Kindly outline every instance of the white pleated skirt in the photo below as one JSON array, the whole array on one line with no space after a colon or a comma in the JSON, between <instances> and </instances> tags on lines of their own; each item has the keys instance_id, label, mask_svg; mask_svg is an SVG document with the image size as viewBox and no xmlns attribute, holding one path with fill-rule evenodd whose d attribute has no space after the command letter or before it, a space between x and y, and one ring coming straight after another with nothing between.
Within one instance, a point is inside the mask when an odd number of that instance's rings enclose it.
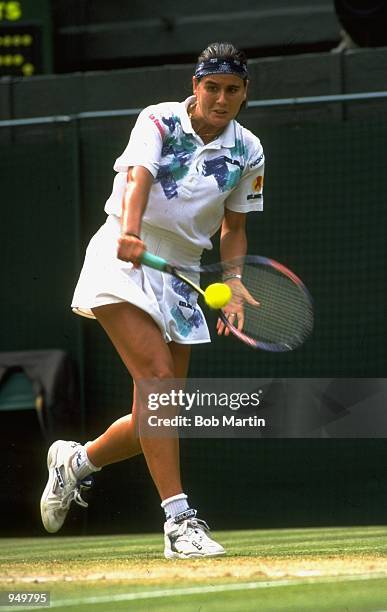
<instances>
[{"instance_id":1,"label":"white pleated skirt","mask_svg":"<svg viewBox=\"0 0 387 612\"><path fill-rule=\"evenodd\" d=\"M134 268L132 264L117 259L117 245L120 234L120 219L114 215L109 215L105 223L92 238L87 248L84 262L72 301L71 307L76 314L95 319L91 309L103 305L124 302L133 304L148 313L158 325L166 342L173 341L183 344L193 344L211 342L206 320L201 309L197 302L197 294L185 284L172 276L146 267ZM186 266L194 266L200 263L201 251L172 233L143 224L141 235L148 251L164 258L169 262ZM199 274L191 273L190 276L194 282L199 283Z\"/></svg>"}]
</instances>

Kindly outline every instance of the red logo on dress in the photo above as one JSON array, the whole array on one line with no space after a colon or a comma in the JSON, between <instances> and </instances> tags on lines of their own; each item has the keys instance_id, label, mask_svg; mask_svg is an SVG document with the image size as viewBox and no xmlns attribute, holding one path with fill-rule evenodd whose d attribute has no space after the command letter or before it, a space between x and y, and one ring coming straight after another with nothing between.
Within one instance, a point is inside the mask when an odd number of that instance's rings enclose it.
<instances>
[{"instance_id":1,"label":"red logo on dress","mask_svg":"<svg viewBox=\"0 0 387 612\"><path fill-rule=\"evenodd\" d=\"M148 116L156 126L158 129L162 137L164 136L164 132L163 128L160 123L158 119L152 114Z\"/></svg>"},{"instance_id":2,"label":"red logo on dress","mask_svg":"<svg viewBox=\"0 0 387 612\"><path fill-rule=\"evenodd\" d=\"M259 176L258 176L253 180L252 187L253 191L258 192L262 190L263 182L263 176L261 175Z\"/></svg>"}]
</instances>

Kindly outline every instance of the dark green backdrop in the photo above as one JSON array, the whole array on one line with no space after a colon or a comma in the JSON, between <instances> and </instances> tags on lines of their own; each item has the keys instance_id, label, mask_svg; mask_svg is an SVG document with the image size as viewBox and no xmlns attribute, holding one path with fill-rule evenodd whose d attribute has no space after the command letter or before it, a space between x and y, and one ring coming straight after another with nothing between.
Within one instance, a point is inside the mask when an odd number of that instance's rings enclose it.
<instances>
[{"instance_id":1,"label":"dark green backdrop","mask_svg":"<svg viewBox=\"0 0 387 612\"><path fill-rule=\"evenodd\" d=\"M385 232L387 212L387 121L370 120L303 124L300 112L288 124L266 124L264 112L245 111L241 121L262 139L267 159L264 213L251 215L248 220L249 251L281 260L303 278L314 298L316 314L315 332L305 345L293 353L275 355L251 351L232 339L214 338L213 345L194 348L191 377L385 377ZM57 348L66 349L78 363L84 381L86 432L79 432L83 442L102 431L109 423L130 410L131 386L129 377L97 323L72 316L69 306L86 244L104 219L103 205L111 190L114 160L124 149L134 121L121 118L62 123L0 130L2 220L1 225L2 263L1 337L0 351ZM387 440L313 440L183 440L182 445L183 480L193 502L216 527L272 526L384 522L387 493L385 474ZM152 530L161 524L162 516L157 509L158 499L141 458L101 471L86 527L77 511L73 512L64 533L85 528L89 531ZM44 465L45 449L38 430L30 421L22 443L16 435L10 418L7 425L18 461L17 476L23 479L29 460L29 443L35 458L34 477L37 484L25 496L16 491L13 512L15 531L40 533L36 505L45 476ZM11 462L3 481L12 490L16 476ZM28 525L21 521L27 504L34 518Z\"/></svg>"}]
</instances>

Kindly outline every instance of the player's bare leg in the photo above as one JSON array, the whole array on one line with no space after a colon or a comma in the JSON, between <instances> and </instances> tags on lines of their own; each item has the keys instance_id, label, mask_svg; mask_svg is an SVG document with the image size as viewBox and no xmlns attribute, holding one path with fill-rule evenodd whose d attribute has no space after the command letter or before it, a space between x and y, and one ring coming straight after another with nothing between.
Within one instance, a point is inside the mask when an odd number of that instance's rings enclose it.
<instances>
[{"instance_id":1,"label":"player's bare leg","mask_svg":"<svg viewBox=\"0 0 387 612\"><path fill-rule=\"evenodd\" d=\"M116 349L134 381L145 380L154 380L159 381L174 379L174 366L171 353L161 334L159 328L150 316L142 310L128 303L120 303L102 306L93 310L96 317L108 335ZM178 437L142 437L140 425L140 443L151 475L162 500L182 492L180 476L179 455L179 442ZM139 426L139 419L146 418L142 413L137 396L134 417L136 426Z\"/></svg>"},{"instance_id":2,"label":"player's bare leg","mask_svg":"<svg viewBox=\"0 0 387 612\"><path fill-rule=\"evenodd\" d=\"M103 467L132 457L143 452L136 428L135 420L137 391L134 385L132 414L124 416L117 420L101 435L93 441L87 444L87 455L94 466L99 467ZM181 380L185 380L187 376L190 356L190 346L170 342L168 345L173 361L174 378Z\"/></svg>"},{"instance_id":3,"label":"player's bare leg","mask_svg":"<svg viewBox=\"0 0 387 612\"><path fill-rule=\"evenodd\" d=\"M154 379L160 381L174 377L174 366L171 352L164 340L159 329L152 319L143 311L127 303L103 306L96 309L96 315L112 340L134 380ZM41 499L41 515L45 529L53 534L62 527L72 501L86 507L86 503L81 496L84 478L100 468L92 463L85 447L75 442L58 440L49 448L47 462L49 477ZM136 404L131 420L113 426L113 431L121 441L129 424L130 436L124 452L120 449L119 454L124 455L143 451L151 474L162 499L168 498L182 493L180 477L179 452L179 442L177 437L154 438L139 442L135 429L137 418L141 418L141 411Z\"/></svg>"}]
</instances>

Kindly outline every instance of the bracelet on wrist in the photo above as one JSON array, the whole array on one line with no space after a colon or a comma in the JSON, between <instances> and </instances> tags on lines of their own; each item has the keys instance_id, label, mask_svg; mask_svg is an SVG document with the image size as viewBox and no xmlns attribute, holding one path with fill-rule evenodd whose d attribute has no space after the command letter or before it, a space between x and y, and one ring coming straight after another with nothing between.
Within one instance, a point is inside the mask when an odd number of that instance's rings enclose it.
<instances>
[{"instance_id":1,"label":"bracelet on wrist","mask_svg":"<svg viewBox=\"0 0 387 612\"><path fill-rule=\"evenodd\" d=\"M131 232L124 232L124 235L127 236L131 236L136 238L140 240L142 240L140 236L138 234Z\"/></svg>"},{"instance_id":2,"label":"bracelet on wrist","mask_svg":"<svg viewBox=\"0 0 387 612\"><path fill-rule=\"evenodd\" d=\"M231 273L223 276L223 281L225 281L233 279L237 279L241 280L242 279L242 275L241 274Z\"/></svg>"}]
</instances>

